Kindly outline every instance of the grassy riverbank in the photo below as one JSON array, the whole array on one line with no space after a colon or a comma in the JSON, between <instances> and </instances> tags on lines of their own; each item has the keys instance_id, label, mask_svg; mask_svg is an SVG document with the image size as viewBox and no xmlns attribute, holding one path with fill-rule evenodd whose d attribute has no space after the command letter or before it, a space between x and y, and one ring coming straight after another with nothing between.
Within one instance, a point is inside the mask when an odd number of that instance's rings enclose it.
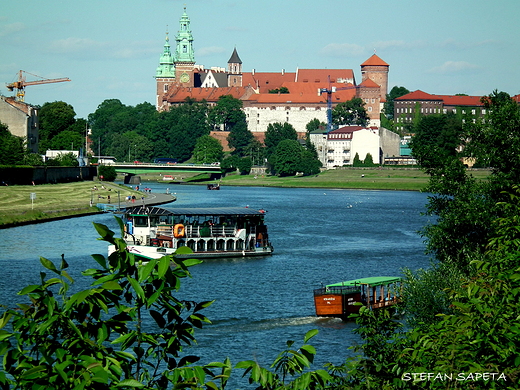
<instances>
[{"instance_id":1,"label":"grassy riverbank","mask_svg":"<svg viewBox=\"0 0 520 390\"><path fill-rule=\"evenodd\" d=\"M410 168L394 168L386 167L365 169L359 168L352 168L329 170L323 172L318 175L301 177L282 177L262 175L247 175L229 174L221 180L221 185L246 186L263 186L303 188L307 187L322 188L355 189L420 191L427 185L429 177L422 170ZM156 174L140 175L143 181L160 181L162 177ZM471 175L481 179L490 175L488 170L473 170ZM202 179L204 174L197 177L186 178L185 183L192 183L194 179ZM207 183L199 181L198 183Z\"/></svg>"},{"instance_id":2,"label":"grassy riverbank","mask_svg":"<svg viewBox=\"0 0 520 390\"><path fill-rule=\"evenodd\" d=\"M111 183L86 181L80 182L57 184L49 184L33 186L0 186L0 227L26 223L30 221L40 221L62 217L87 214L99 212L96 207L90 207L91 198L94 204L99 203L108 203L108 196L110 196L112 204L118 204L118 192L123 203L126 196L136 193L129 188ZM31 203L31 193L35 194L36 198ZM98 190L93 190L94 186Z\"/></svg>"},{"instance_id":3,"label":"grassy riverbank","mask_svg":"<svg viewBox=\"0 0 520 390\"><path fill-rule=\"evenodd\" d=\"M0 228L31 222L98 212L97 207L90 207L90 199L95 203L108 203L108 195L113 205L118 203L118 193L123 204L126 196L134 194L143 195L132 190L128 187L107 182L76 182L63 184L50 184L34 186L18 186L0 187ZM234 174L228 175L222 179L222 185L245 186L263 186L304 188L308 187L325 188L380 190L395 190L418 191L424 188L428 181L428 176L418 169L389 168L359 169L350 168L325 171L319 175L304 177L282 177L259 175L240 175ZM143 181L156 181L162 178L157 174L140 175ZM489 171L483 170L476 170L471 173L476 178L482 179L488 176ZM30 196L31 192L37 194L32 205ZM208 183L199 181L199 185ZM94 186L99 189L93 191Z\"/></svg>"}]
</instances>

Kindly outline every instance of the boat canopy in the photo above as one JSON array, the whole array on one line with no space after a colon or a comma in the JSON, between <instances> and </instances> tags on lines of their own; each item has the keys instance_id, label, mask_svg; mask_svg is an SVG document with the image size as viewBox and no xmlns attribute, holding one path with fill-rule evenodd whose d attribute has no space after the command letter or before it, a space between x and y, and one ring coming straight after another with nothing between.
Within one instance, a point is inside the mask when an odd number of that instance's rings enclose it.
<instances>
[{"instance_id":1,"label":"boat canopy","mask_svg":"<svg viewBox=\"0 0 520 390\"><path fill-rule=\"evenodd\" d=\"M378 276L380 277L371 277L363 278L331 284L326 286L327 288L336 287L343 287L341 286L349 287L353 287L362 285L373 286L377 286L386 285L402 281L402 278L398 277Z\"/></svg>"},{"instance_id":2,"label":"boat canopy","mask_svg":"<svg viewBox=\"0 0 520 390\"><path fill-rule=\"evenodd\" d=\"M173 215L198 215L203 216L216 215L220 216L241 215L261 215L265 214L265 211L248 208L232 207L202 208L181 208L167 209L155 207L134 207L126 210L126 214L133 215L162 216Z\"/></svg>"}]
</instances>

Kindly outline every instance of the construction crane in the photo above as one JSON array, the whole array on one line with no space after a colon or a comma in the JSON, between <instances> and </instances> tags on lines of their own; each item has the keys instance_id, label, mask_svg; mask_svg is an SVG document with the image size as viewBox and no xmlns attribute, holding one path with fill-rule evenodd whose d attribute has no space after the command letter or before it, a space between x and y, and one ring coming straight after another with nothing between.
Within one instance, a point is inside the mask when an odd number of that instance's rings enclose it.
<instances>
[{"instance_id":1,"label":"construction crane","mask_svg":"<svg viewBox=\"0 0 520 390\"><path fill-rule=\"evenodd\" d=\"M330 75L328 78L329 84L329 88L322 88L318 89L318 95L320 96L325 93L327 94L327 135L332 129L332 94L338 91L358 88L358 86L353 85L345 87L339 87L332 86L330 80Z\"/></svg>"},{"instance_id":2,"label":"construction crane","mask_svg":"<svg viewBox=\"0 0 520 390\"><path fill-rule=\"evenodd\" d=\"M18 81L11 83L5 85L9 91L17 90L16 97L18 101L24 101L25 92L24 90L26 86L53 83L70 81L70 78L64 78L48 79L20 70L18 73ZM38 77L43 80L30 81L26 81L23 73Z\"/></svg>"}]
</instances>

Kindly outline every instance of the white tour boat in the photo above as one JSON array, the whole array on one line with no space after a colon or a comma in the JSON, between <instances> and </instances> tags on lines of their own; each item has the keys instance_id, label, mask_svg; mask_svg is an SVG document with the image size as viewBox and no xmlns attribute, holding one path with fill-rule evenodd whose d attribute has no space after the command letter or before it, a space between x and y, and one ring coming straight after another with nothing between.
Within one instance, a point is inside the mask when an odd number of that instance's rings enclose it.
<instances>
[{"instance_id":1,"label":"white tour boat","mask_svg":"<svg viewBox=\"0 0 520 390\"><path fill-rule=\"evenodd\" d=\"M176 256L180 258L202 258L264 256L272 254L273 248L269 241L267 227L264 223L265 211L248 208L231 207L213 208L175 208L169 209L142 206L127 209L124 214L123 219L125 230L125 239L128 251L144 259L157 259L165 255L172 254L180 247L188 247L195 253ZM109 255L114 249L112 245L109 249Z\"/></svg>"}]
</instances>

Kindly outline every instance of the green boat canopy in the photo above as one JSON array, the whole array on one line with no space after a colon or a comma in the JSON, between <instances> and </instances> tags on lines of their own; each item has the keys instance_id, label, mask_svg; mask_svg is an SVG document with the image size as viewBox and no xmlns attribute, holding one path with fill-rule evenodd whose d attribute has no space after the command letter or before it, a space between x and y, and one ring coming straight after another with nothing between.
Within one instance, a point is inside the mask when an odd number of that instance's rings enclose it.
<instances>
[{"instance_id":1,"label":"green boat canopy","mask_svg":"<svg viewBox=\"0 0 520 390\"><path fill-rule=\"evenodd\" d=\"M363 278L347 281L337 283L328 285L326 285L327 288L334 287L343 287L341 286L349 287L353 287L361 285L376 286L386 285L402 281L402 278L398 277L378 276L380 277L371 277Z\"/></svg>"}]
</instances>

